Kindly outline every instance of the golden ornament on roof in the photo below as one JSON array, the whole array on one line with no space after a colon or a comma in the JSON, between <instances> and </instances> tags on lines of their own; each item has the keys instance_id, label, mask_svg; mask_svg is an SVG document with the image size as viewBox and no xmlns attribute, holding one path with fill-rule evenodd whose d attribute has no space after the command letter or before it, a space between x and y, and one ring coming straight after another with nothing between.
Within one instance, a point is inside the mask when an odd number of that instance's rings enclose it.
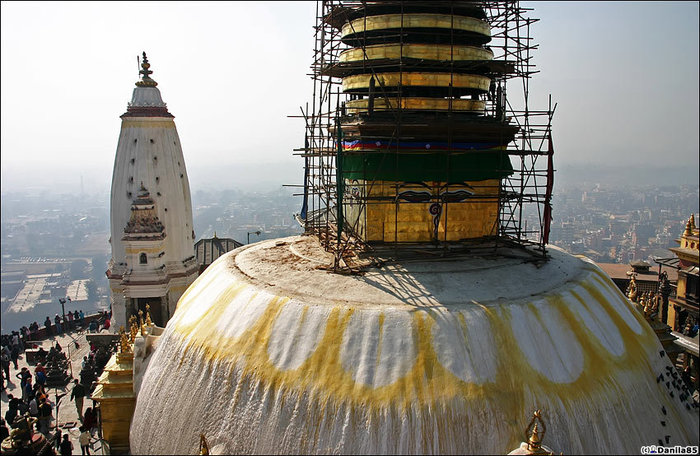
<instances>
[{"instance_id":1,"label":"golden ornament on roof","mask_svg":"<svg viewBox=\"0 0 700 456\"><path fill-rule=\"evenodd\" d=\"M147 327L149 327L154 326L154 325L151 319L150 312L150 305L147 304L146 307L146 319L145 323Z\"/></svg>"},{"instance_id":2,"label":"golden ornament on roof","mask_svg":"<svg viewBox=\"0 0 700 456\"><path fill-rule=\"evenodd\" d=\"M150 78L150 74L154 73L150 68L150 64L147 59L146 53L144 51L142 54L143 60L141 64L142 70L138 71L142 75L142 79L136 83L136 87L157 87L157 82Z\"/></svg>"},{"instance_id":3,"label":"golden ornament on roof","mask_svg":"<svg viewBox=\"0 0 700 456\"><path fill-rule=\"evenodd\" d=\"M141 310L138 311L139 318L139 322L138 322L140 330L141 335L144 336L146 335L146 329L144 325L143 315L143 311Z\"/></svg>"},{"instance_id":4,"label":"golden ornament on roof","mask_svg":"<svg viewBox=\"0 0 700 456\"><path fill-rule=\"evenodd\" d=\"M126 333L123 325L119 327L120 343L120 353L131 353L132 351L131 344L129 338Z\"/></svg>"},{"instance_id":5,"label":"golden ornament on roof","mask_svg":"<svg viewBox=\"0 0 700 456\"><path fill-rule=\"evenodd\" d=\"M637 287L635 277L636 276L632 275L628 288L628 292L627 296L631 301L636 302L638 294L637 293Z\"/></svg>"},{"instance_id":6,"label":"golden ornament on roof","mask_svg":"<svg viewBox=\"0 0 700 456\"><path fill-rule=\"evenodd\" d=\"M542 443L546 430L546 426L541 416L541 410L537 409L533 414L533 416L525 431L525 435L527 444L527 449L530 454L553 454L542 447Z\"/></svg>"},{"instance_id":7,"label":"golden ornament on roof","mask_svg":"<svg viewBox=\"0 0 700 456\"><path fill-rule=\"evenodd\" d=\"M693 220L692 216L691 215L691 219L689 219L686 224L685 231L684 229L683 237L691 236L692 235L693 227L691 223L691 220Z\"/></svg>"},{"instance_id":8,"label":"golden ornament on roof","mask_svg":"<svg viewBox=\"0 0 700 456\"><path fill-rule=\"evenodd\" d=\"M200 455L209 455L209 449L208 444L205 437L203 433L200 433L200 437L199 452Z\"/></svg>"},{"instance_id":9,"label":"golden ornament on roof","mask_svg":"<svg viewBox=\"0 0 700 456\"><path fill-rule=\"evenodd\" d=\"M138 326L137 322L136 317L132 315L129 319L130 337L131 342L133 343L138 332Z\"/></svg>"}]
</instances>

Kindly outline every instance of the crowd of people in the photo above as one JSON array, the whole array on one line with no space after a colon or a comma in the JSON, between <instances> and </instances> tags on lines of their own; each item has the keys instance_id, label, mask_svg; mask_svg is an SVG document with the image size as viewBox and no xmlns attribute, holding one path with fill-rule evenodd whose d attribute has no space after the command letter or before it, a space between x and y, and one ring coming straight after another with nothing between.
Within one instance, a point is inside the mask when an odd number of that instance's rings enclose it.
<instances>
[{"instance_id":1,"label":"crowd of people","mask_svg":"<svg viewBox=\"0 0 700 456\"><path fill-rule=\"evenodd\" d=\"M97 411L91 406L84 410L84 398L90 396L103 369L112 354L108 349L91 343L89 354L84 357L78 378L73 379L70 391L60 394L57 388L55 398L51 399L47 391L47 381L57 366L67 367L69 362L58 340L53 341L49 351L40 346L33 354L36 365L32 372L27 366L18 367L19 355L30 348L36 348L32 341L38 342L38 326L35 321L29 326L2 336L0 352L2 363L2 391L6 390L10 384L16 385L15 379L19 380L19 390L22 394L7 394L7 409L4 414L0 428L0 441L11 434L9 428L23 428L32 436L35 429L55 444L61 454L72 454L73 448L67 434L62 439L60 430L56 425L54 435L50 435L52 424L55 420L56 405L62 397L70 393L70 400L74 402L81 423L79 440L82 454L89 454L90 439L97 429L98 423ZM83 311L66 314L65 321L57 315L53 325L48 317L46 326L48 337L83 328L85 323L85 316ZM87 330L95 333L101 329L109 329L111 316L110 312L101 312L98 318L92 318ZM77 341L72 341L75 345L79 348Z\"/></svg>"},{"instance_id":2,"label":"crowd of people","mask_svg":"<svg viewBox=\"0 0 700 456\"><path fill-rule=\"evenodd\" d=\"M28 326L22 326L19 331L13 331L9 334L2 334L2 345L6 346L18 345L20 352L24 351L24 347L27 341L34 341L62 334L64 332L84 328L86 315L83 310L75 310L66 313L65 318L58 314L52 320L48 315L44 321L45 330L43 334L40 333L40 326L38 322L34 321ZM106 317L107 312L100 312L99 318L104 321Z\"/></svg>"}]
</instances>

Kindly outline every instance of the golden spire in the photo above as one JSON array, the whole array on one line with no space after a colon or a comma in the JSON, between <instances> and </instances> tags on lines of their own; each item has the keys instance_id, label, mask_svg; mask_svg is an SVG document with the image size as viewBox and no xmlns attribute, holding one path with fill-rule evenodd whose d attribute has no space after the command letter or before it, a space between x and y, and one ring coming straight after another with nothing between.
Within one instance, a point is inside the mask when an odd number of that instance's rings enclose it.
<instances>
[{"instance_id":1,"label":"golden spire","mask_svg":"<svg viewBox=\"0 0 700 456\"><path fill-rule=\"evenodd\" d=\"M689 222L691 226L691 230L695 230L696 228L694 217L694 214L691 214L689 221Z\"/></svg>"},{"instance_id":2,"label":"golden spire","mask_svg":"<svg viewBox=\"0 0 700 456\"><path fill-rule=\"evenodd\" d=\"M530 435L528 439L528 450L536 450L541 448L541 438L538 431L538 424L539 423L535 422Z\"/></svg>"},{"instance_id":3,"label":"golden spire","mask_svg":"<svg viewBox=\"0 0 700 456\"><path fill-rule=\"evenodd\" d=\"M158 83L149 77L154 72L150 68L150 64L147 59L146 53L144 51L142 55L143 56L143 60L141 64L142 70L138 71L142 75L142 79L136 83L136 87L156 87Z\"/></svg>"},{"instance_id":4,"label":"golden spire","mask_svg":"<svg viewBox=\"0 0 700 456\"><path fill-rule=\"evenodd\" d=\"M546 426L541 416L541 410L537 409L533 414L533 416L525 431L525 435L527 444L527 451L531 454L552 454L541 446L546 430ZM540 430L540 425L542 429Z\"/></svg>"},{"instance_id":5,"label":"golden spire","mask_svg":"<svg viewBox=\"0 0 700 456\"><path fill-rule=\"evenodd\" d=\"M130 339L132 343L133 343L138 332L138 326L136 318L133 314L129 319L130 335Z\"/></svg>"},{"instance_id":6,"label":"golden spire","mask_svg":"<svg viewBox=\"0 0 700 456\"><path fill-rule=\"evenodd\" d=\"M658 312L659 306L660 303L662 298L661 297L660 293L657 293L653 295L653 299L652 300L653 304L652 309L651 308L652 313Z\"/></svg>"},{"instance_id":7,"label":"golden spire","mask_svg":"<svg viewBox=\"0 0 700 456\"><path fill-rule=\"evenodd\" d=\"M141 335L144 336L146 335L146 329L144 325L143 315L143 311L141 310L138 311L139 318L139 322L138 322L140 330Z\"/></svg>"},{"instance_id":8,"label":"golden spire","mask_svg":"<svg viewBox=\"0 0 700 456\"><path fill-rule=\"evenodd\" d=\"M208 444L205 437L203 433L200 433L200 442L199 447L200 451L199 454L202 455L209 455L209 449Z\"/></svg>"},{"instance_id":9,"label":"golden spire","mask_svg":"<svg viewBox=\"0 0 700 456\"><path fill-rule=\"evenodd\" d=\"M119 327L120 341L120 353L124 354L133 352L132 351L132 349L131 344L125 330L124 326L123 325Z\"/></svg>"},{"instance_id":10,"label":"golden spire","mask_svg":"<svg viewBox=\"0 0 700 456\"><path fill-rule=\"evenodd\" d=\"M632 275L628 288L628 297L631 301L636 302L637 300L637 287L635 277L636 276Z\"/></svg>"},{"instance_id":11,"label":"golden spire","mask_svg":"<svg viewBox=\"0 0 700 456\"><path fill-rule=\"evenodd\" d=\"M645 293L640 301L640 305L644 307L643 308L644 314L648 316L651 312L651 300L647 293Z\"/></svg>"},{"instance_id":12,"label":"golden spire","mask_svg":"<svg viewBox=\"0 0 700 456\"><path fill-rule=\"evenodd\" d=\"M148 303L146 306L146 319L145 323L147 327L149 327L154 326L154 325L151 319L150 312L150 306Z\"/></svg>"},{"instance_id":13,"label":"golden spire","mask_svg":"<svg viewBox=\"0 0 700 456\"><path fill-rule=\"evenodd\" d=\"M691 215L691 218L687 221L685 229L683 233L683 237L691 236L693 228L691 222L692 220L694 224L694 219Z\"/></svg>"}]
</instances>

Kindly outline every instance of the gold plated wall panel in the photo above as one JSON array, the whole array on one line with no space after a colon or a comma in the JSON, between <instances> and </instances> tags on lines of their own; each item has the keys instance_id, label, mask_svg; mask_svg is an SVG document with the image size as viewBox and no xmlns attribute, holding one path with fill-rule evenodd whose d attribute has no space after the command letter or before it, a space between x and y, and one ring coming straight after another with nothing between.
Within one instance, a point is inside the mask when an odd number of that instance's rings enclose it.
<instances>
[{"instance_id":1,"label":"gold plated wall panel","mask_svg":"<svg viewBox=\"0 0 700 456\"><path fill-rule=\"evenodd\" d=\"M374 111L393 110L399 108L407 110L421 110L444 111L452 110L453 111L483 111L485 108L485 102L480 100L456 99L445 99L422 97L407 97L399 99L395 98L375 98L374 103ZM369 98L352 100L346 102L346 109L348 113L366 112L368 108Z\"/></svg>"},{"instance_id":2,"label":"gold plated wall panel","mask_svg":"<svg viewBox=\"0 0 700 456\"><path fill-rule=\"evenodd\" d=\"M131 398L122 398L118 400L105 400L101 401L102 429L104 439L108 441L112 447L129 446L129 432L130 424L135 406L135 398Z\"/></svg>"},{"instance_id":3,"label":"gold plated wall panel","mask_svg":"<svg viewBox=\"0 0 700 456\"><path fill-rule=\"evenodd\" d=\"M416 72L407 72L403 73L380 73L376 75L376 87L384 86L395 87L400 84L404 86L447 87L451 84L456 88L467 88L488 91L490 84L490 80L487 76L442 73ZM343 91L358 89L368 89L370 84L370 79L374 76L361 74L350 76L343 78L342 85Z\"/></svg>"},{"instance_id":4,"label":"gold plated wall panel","mask_svg":"<svg viewBox=\"0 0 700 456\"><path fill-rule=\"evenodd\" d=\"M415 13L413 14L392 14L364 17L356 19L344 25L341 32L342 37L361 32L387 29L408 28L441 28L459 30L477 33L490 37L490 28L487 22L476 18L439 14Z\"/></svg>"},{"instance_id":5,"label":"gold plated wall panel","mask_svg":"<svg viewBox=\"0 0 700 456\"><path fill-rule=\"evenodd\" d=\"M346 212L347 222L352 223L359 218L357 224L359 233L366 236L366 240L388 242L428 242L434 239L434 217L429 210L432 203L411 203L401 200L397 206L394 202L378 202L368 201L365 209L366 216L359 211L359 204L349 203ZM457 185L450 185L449 191L468 189L481 198L452 203L442 203L437 235L439 240L455 241L495 235L497 226L499 179L494 179L471 184L473 188ZM375 182L362 192L371 197L396 197L395 182ZM432 195L436 194L443 183L432 183ZM485 196L495 196L492 198L482 198ZM361 187L364 183L356 183Z\"/></svg>"},{"instance_id":6,"label":"gold plated wall panel","mask_svg":"<svg viewBox=\"0 0 700 456\"><path fill-rule=\"evenodd\" d=\"M399 59L403 57L427 60L446 61L458 61L489 60L493 60L493 52L487 49L471 46L436 44L395 44L387 44L367 46L364 49L360 48L354 48L343 51L340 55L339 62L349 62L380 59Z\"/></svg>"}]
</instances>

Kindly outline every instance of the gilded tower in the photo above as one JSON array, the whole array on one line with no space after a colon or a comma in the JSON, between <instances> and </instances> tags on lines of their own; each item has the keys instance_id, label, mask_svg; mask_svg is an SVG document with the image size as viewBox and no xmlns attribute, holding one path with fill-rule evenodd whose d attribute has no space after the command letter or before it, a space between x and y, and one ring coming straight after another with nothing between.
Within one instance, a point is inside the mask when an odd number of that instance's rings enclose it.
<instances>
[{"instance_id":1,"label":"gilded tower","mask_svg":"<svg viewBox=\"0 0 700 456\"><path fill-rule=\"evenodd\" d=\"M155 81L151 77L150 65L144 52L140 79L136 84L127 112L123 114L112 179L110 217L112 256L107 273L110 282L113 317L118 324L125 324L129 317L149 305L154 322L163 327L170 318L181 295L198 275L194 252L194 235L190 191L184 158L173 115L169 113Z\"/></svg>"},{"instance_id":2,"label":"gilded tower","mask_svg":"<svg viewBox=\"0 0 700 456\"><path fill-rule=\"evenodd\" d=\"M491 31L483 9L473 4L410 3L384 2L357 8L339 6L325 19L339 30L339 41L348 47L339 54L337 61L321 72L341 79L341 91L350 97L337 117L339 158L344 194L345 224L355 228L357 235L369 242L394 242L455 241L496 236L498 226L500 180L514 171L504 147L513 140L518 129L505 119L502 77L514 71L512 62L494 61L494 53L486 44L491 41ZM487 96L495 109L487 112Z\"/></svg>"},{"instance_id":3,"label":"gilded tower","mask_svg":"<svg viewBox=\"0 0 700 456\"><path fill-rule=\"evenodd\" d=\"M535 72L529 56L532 47L527 26L537 20L524 16L527 10L510 3L466 2L326 2L317 29L314 69L314 106L303 112L306 121L305 162L304 204L299 218L307 233L319 235L326 249L335 253L334 269L357 269L358 262L352 255L391 249L395 254L439 248L448 253L475 249L497 251L500 247L516 245L530 250L537 258L546 259L553 183L553 152L551 128L555 107L537 111L528 106L528 80ZM507 90L508 81L517 81L522 90Z\"/></svg>"}]
</instances>

